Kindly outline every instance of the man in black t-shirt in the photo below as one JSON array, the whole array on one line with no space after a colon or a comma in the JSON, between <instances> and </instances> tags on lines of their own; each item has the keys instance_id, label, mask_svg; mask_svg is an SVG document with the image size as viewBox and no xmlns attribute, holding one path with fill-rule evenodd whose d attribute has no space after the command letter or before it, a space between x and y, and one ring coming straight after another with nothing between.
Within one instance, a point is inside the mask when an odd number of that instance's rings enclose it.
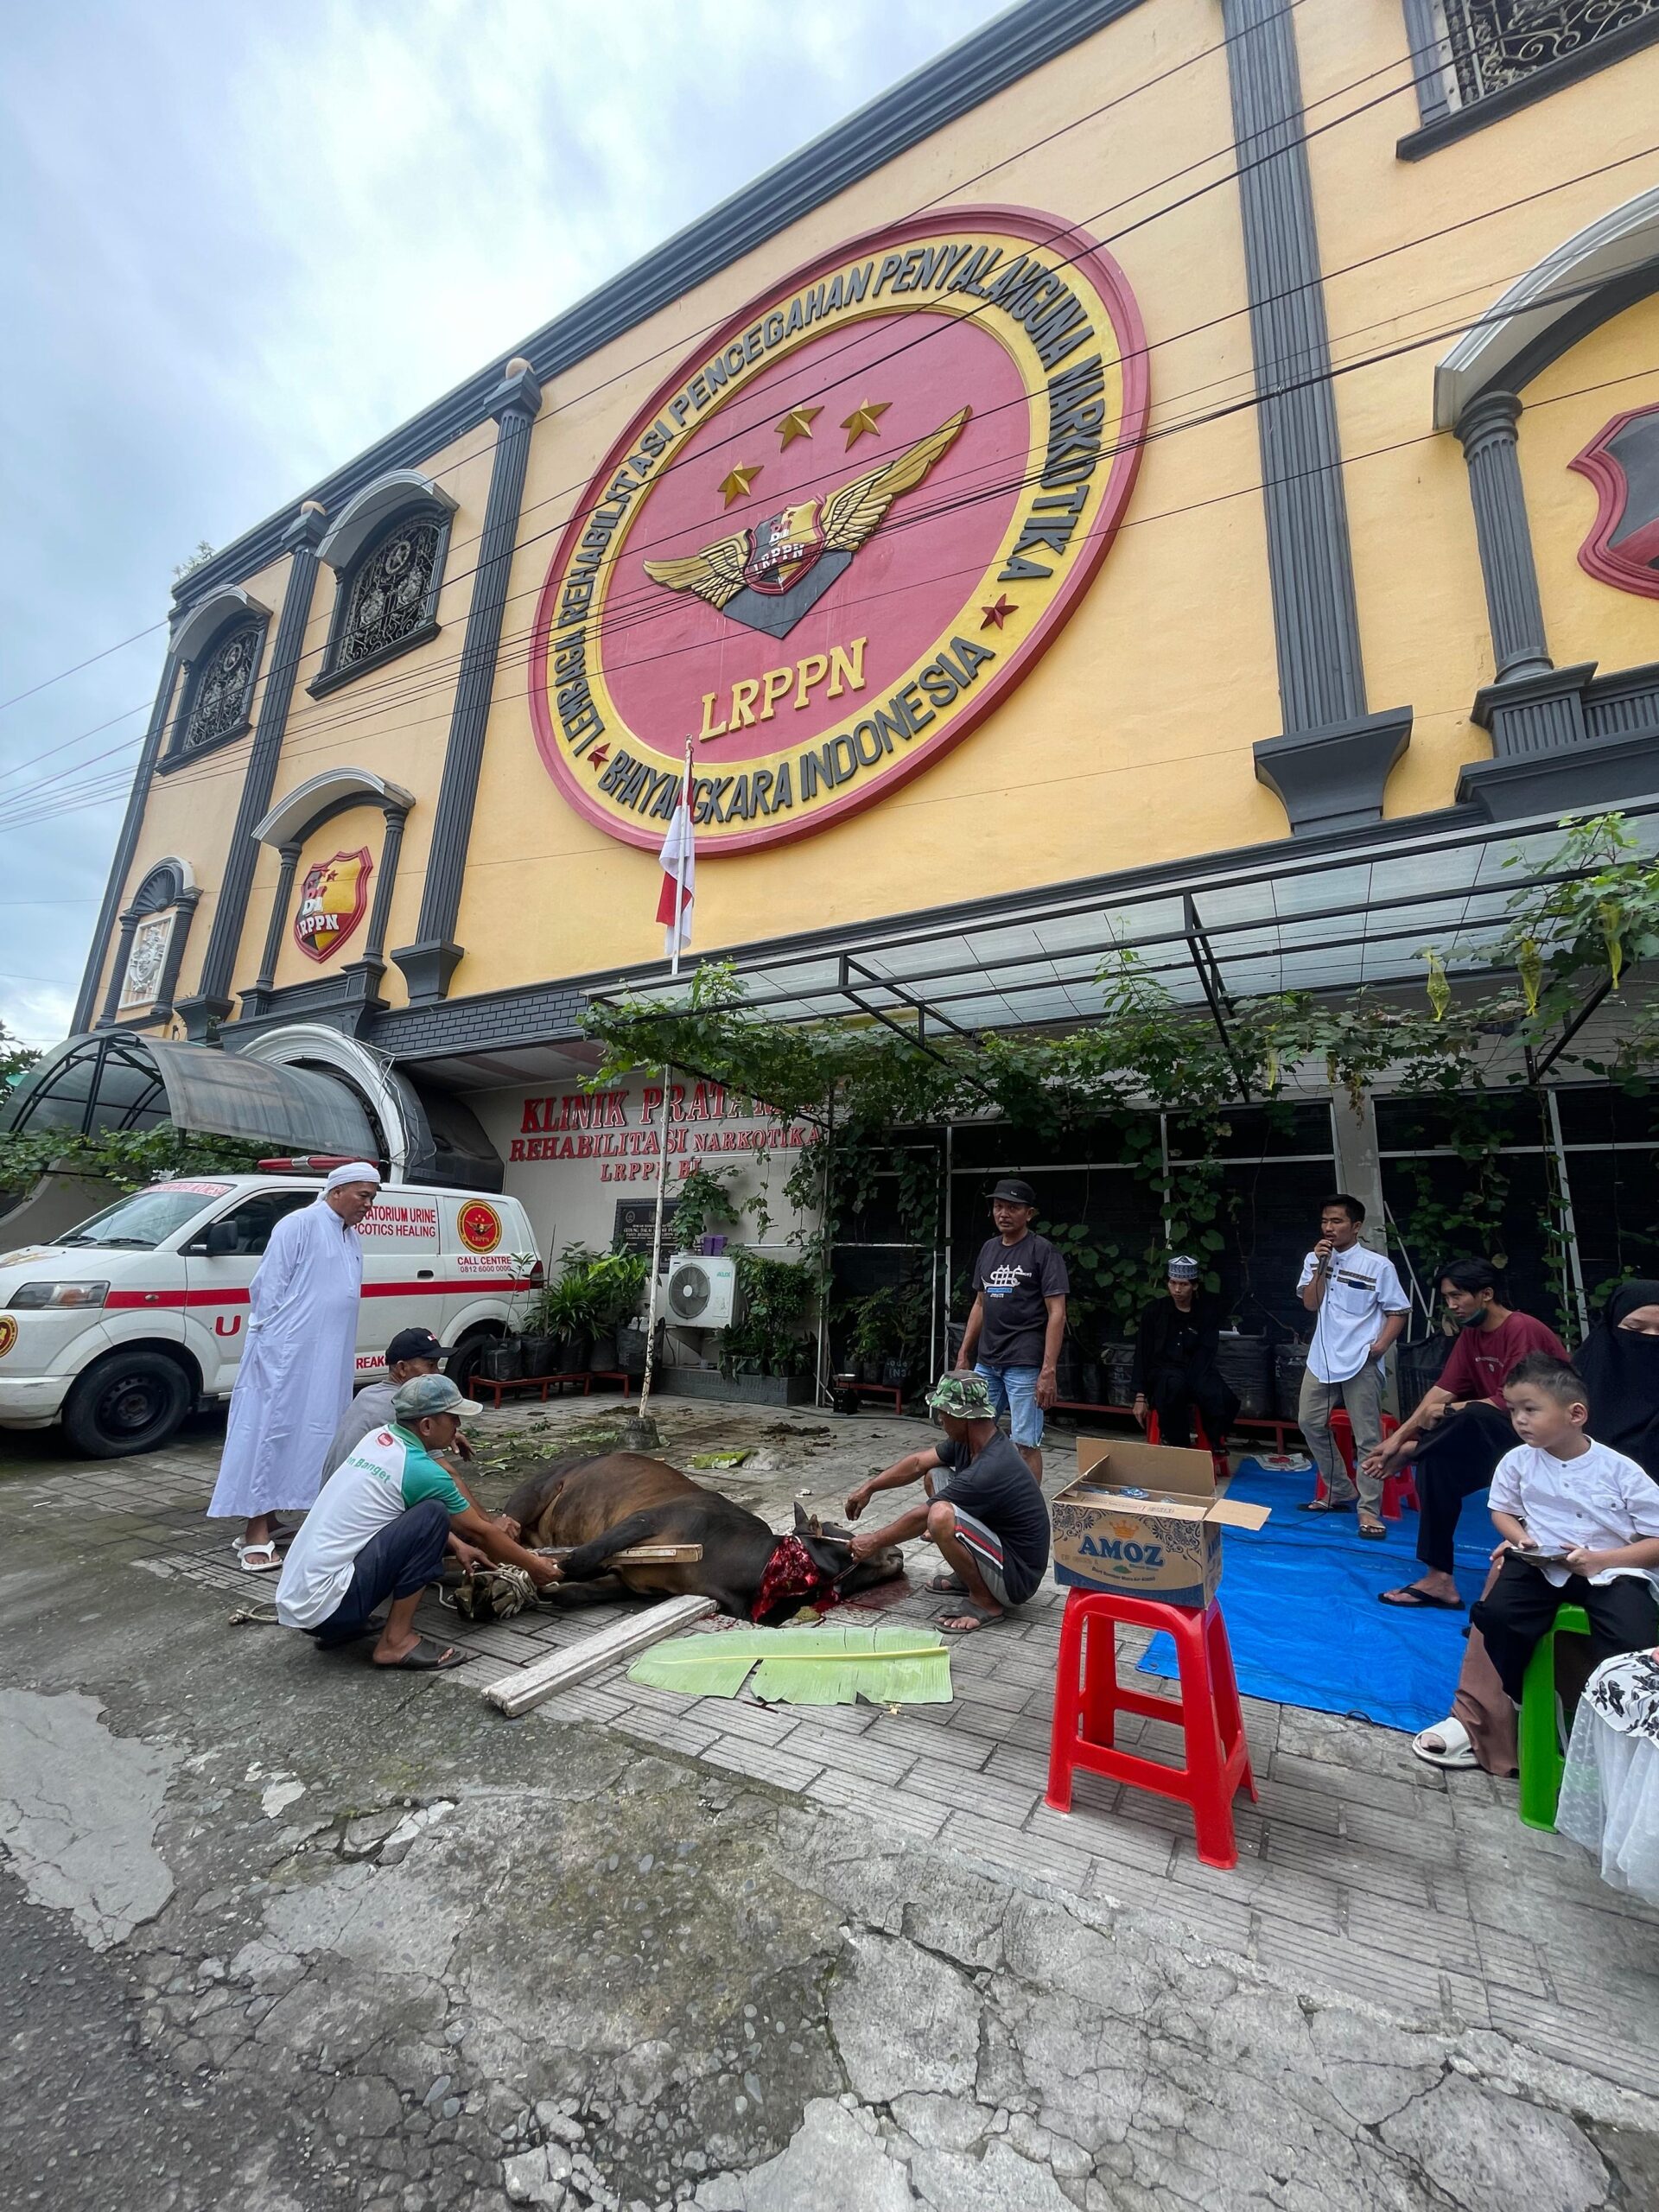
<instances>
[{"instance_id":1,"label":"man in black t-shirt","mask_svg":"<svg viewBox=\"0 0 1659 2212\"><path fill-rule=\"evenodd\" d=\"M945 1442L911 1454L857 1487L846 1500L848 1517L857 1521L875 1492L922 1481L930 1502L908 1510L881 1529L855 1533L851 1550L856 1561L925 1533L943 1554L950 1571L931 1580L930 1590L965 1598L965 1605L942 1616L938 1624L944 1634L965 1635L1004 1618L1007 1611L1025 1602L1038 1587L1048 1563L1050 1533L1046 1506L1015 1446L998 1432L989 1389L982 1376L956 1372L941 1376L928 1401L945 1433Z\"/></svg>"},{"instance_id":2,"label":"man in black t-shirt","mask_svg":"<svg viewBox=\"0 0 1659 2212\"><path fill-rule=\"evenodd\" d=\"M992 1211L998 1234L980 1249L972 1276L975 1296L957 1363L959 1373L974 1370L987 1382L995 1415L1008 1414L1011 1439L1039 1484L1042 1475L1043 1413L1057 1398L1057 1363L1065 1332L1068 1279L1064 1261L1050 1243L1030 1230L1037 1208L1034 1189L1019 1178L999 1180L992 1194Z\"/></svg>"}]
</instances>

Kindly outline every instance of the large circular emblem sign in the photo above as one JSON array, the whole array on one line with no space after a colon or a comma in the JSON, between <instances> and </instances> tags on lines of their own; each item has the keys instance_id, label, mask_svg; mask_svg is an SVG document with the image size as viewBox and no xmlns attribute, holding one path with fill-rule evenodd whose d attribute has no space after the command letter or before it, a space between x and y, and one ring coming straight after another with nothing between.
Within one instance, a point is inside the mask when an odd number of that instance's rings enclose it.
<instances>
[{"instance_id":1,"label":"large circular emblem sign","mask_svg":"<svg viewBox=\"0 0 1659 2212\"><path fill-rule=\"evenodd\" d=\"M494 1209L481 1200L464 1204L458 1215L458 1230L461 1242L472 1253L486 1254L494 1250L500 1242L502 1234L500 1217Z\"/></svg>"},{"instance_id":2,"label":"large circular emblem sign","mask_svg":"<svg viewBox=\"0 0 1659 2212\"><path fill-rule=\"evenodd\" d=\"M929 766L986 716L1053 639L1109 548L1133 487L1147 403L1144 337L1128 285L1111 257L1084 233L1032 211L987 207L946 210L860 239L800 272L709 337L647 404L607 457L563 531L542 594L531 659L531 713L547 768L576 809L621 840L656 849L676 804L687 740L694 741L694 815L700 855L738 851L808 834L869 804Z\"/></svg>"}]
</instances>

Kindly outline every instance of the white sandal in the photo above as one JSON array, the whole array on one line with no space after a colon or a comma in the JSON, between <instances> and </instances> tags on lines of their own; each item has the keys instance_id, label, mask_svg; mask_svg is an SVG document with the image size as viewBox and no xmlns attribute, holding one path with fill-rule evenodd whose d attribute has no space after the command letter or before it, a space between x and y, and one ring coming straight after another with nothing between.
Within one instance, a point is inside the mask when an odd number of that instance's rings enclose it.
<instances>
[{"instance_id":1,"label":"white sandal","mask_svg":"<svg viewBox=\"0 0 1659 2212\"><path fill-rule=\"evenodd\" d=\"M274 1540L260 1543L240 1545L238 1548L240 1570L248 1573L264 1573L280 1570L283 1563Z\"/></svg>"},{"instance_id":2,"label":"white sandal","mask_svg":"<svg viewBox=\"0 0 1659 2212\"><path fill-rule=\"evenodd\" d=\"M1424 1762L1444 1769L1466 1770L1478 1767L1478 1761L1466 1728L1460 1720L1452 1717L1414 1736L1410 1747L1414 1754Z\"/></svg>"}]
</instances>

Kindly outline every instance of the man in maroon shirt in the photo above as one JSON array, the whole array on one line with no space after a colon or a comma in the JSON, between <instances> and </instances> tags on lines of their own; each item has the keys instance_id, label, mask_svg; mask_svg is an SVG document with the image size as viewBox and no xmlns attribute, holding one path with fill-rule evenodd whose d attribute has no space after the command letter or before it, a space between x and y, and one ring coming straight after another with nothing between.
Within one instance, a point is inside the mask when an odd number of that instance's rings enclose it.
<instances>
[{"instance_id":1,"label":"man in maroon shirt","mask_svg":"<svg viewBox=\"0 0 1659 2212\"><path fill-rule=\"evenodd\" d=\"M1366 1459L1365 1472L1384 1477L1402 1463L1414 1460L1420 1516L1417 1554L1427 1572L1415 1583L1381 1593L1381 1603L1459 1611L1463 1604L1452 1573L1456 1526L1465 1498L1488 1485L1497 1462L1516 1441L1502 1388L1510 1369L1528 1352L1542 1350L1566 1362L1565 1347L1545 1323L1500 1304L1497 1274L1487 1262L1477 1259L1454 1262L1443 1270L1438 1287L1442 1302L1461 1331L1440 1378L1404 1424Z\"/></svg>"}]
</instances>

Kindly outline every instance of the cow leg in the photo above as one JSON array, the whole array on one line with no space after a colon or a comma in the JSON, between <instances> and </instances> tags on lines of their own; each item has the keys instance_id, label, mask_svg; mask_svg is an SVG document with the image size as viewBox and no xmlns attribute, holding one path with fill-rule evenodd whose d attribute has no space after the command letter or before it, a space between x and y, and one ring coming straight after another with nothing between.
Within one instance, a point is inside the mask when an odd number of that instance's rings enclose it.
<instances>
[{"instance_id":1,"label":"cow leg","mask_svg":"<svg viewBox=\"0 0 1659 2212\"><path fill-rule=\"evenodd\" d=\"M658 1507L645 1509L626 1518L601 1536L575 1549L562 1563L562 1573L566 1581L586 1582L605 1571L606 1563L614 1553L640 1544L664 1540L665 1521L677 1509Z\"/></svg>"},{"instance_id":2,"label":"cow leg","mask_svg":"<svg viewBox=\"0 0 1659 2212\"><path fill-rule=\"evenodd\" d=\"M593 1580L577 1584L559 1583L550 1586L541 1593L543 1605L551 1602L562 1608L602 1605L630 1594L616 1573L602 1572Z\"/></svg>"}]
</instances>

